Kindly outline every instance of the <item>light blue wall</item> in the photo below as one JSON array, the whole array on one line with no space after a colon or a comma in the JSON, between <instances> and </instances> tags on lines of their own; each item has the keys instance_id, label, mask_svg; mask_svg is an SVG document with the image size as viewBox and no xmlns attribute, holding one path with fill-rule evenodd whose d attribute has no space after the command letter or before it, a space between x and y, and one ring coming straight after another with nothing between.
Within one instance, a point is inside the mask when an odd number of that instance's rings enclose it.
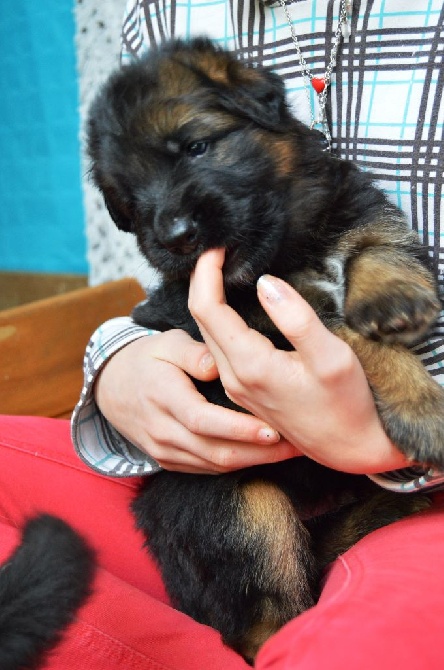
<instances>
[{"instance_id":1,"label":"light blue wall","mask_svg":"<svg viewBox=\"0 0 444 670\"><path fill-rule=\"evenodd\" d=\"M76 73L74 35L75 27L72 0L18 0L11 2L2 1L0 10L0 270L87 273L78 134L78 97Z\"/></svg>"}]
</instances>

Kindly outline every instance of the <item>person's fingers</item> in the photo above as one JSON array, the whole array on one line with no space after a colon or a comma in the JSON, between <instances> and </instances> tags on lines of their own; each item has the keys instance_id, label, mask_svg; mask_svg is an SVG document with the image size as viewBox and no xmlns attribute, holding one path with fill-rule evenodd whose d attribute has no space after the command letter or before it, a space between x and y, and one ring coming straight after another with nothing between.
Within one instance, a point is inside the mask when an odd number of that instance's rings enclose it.
<instances>
[{"instance_id":1,"label":"person's fingers","mask_svg":"<svg viewBox=\"0 0 444 670\"><path fill-rule=\"evenodd\" d=\"M237 443L211 438L203 438L178 430L174 427L178 442L177 446L171 443L164 445L157 443L150 447L150 453L165 470L212 474L218 474L265 463L273 463L300 455L299 451L285 440L275 445L259 446L248 443Z\"/></svg>"},{"instance_id":2,"label":"person's fingers","mask_svg":"<svg viewBox=\"0 0 444 670\"><path fill-rule=\"evenodd\" d=\"M207 251L201 255L192 274L193 281L190 287L189 298L190 302L194 302L195 294L200 293L207 287L207 281L211 275L211 284L210 291L212 298L218 302L225 302L222 272L225 256L225 251L221 248L215 248ZM217 289L214 294L214 285L217 284Z\"/></svg>"},{"instance_id":3,"label":"person's fingers","mask_svg":"<svg viewBox=\"0 0 444 670\"><path fill-rule=\"evenodd\" d=\"M262 420L251 415L215 405L207 401L197 390L191 379L185 375L183 371L204 381L208 381L217 376L217 370L214 364L207 374L202 369L202 362L211 357L206 346L196 342L183 331L175 330L151 336L150 342L153 346L150 350L151 357L157 359L158 375L163 381L162 387L156 395L156 403L163 408L163 414L173 416L177 422L185 427L190 434L239 442L269 445L279 442L280 434ZM149 428L151 434L158 433L159 423L151 422ZM164 432L169 436L169 431ZM161 434L157 438L161 440Z\"/></svg>"},{"instance_id":4,"label":"person's fingers","mask_svg":"<svg viewBox=\"0 0 444 670\"><path fill-rule=\"evenodd\" d=\"M268 445L276 443L280 440L280 434L263 421L251 415L240 412L213 404L205 400L190 381L188 390L184 387L182 393L176 399L173 410L165 407L165 411L173 411L175 419L193 435L197 435L231 441Z\"/></svg>"},{"instance_id":5,"label":"person's fingers","mask_svg":"<svg viewBox=\"0 0 444 670\"><path fill-rule=\"evenodd\" d=\"M346 371L354 362L354 355L348 345L337 337L326 328L310 305L289 284L278 278L268 275L263 275L257 282L258 297L265 311L278 328L297 351L300 359L305 367L309 368L320 377L334 376L334 370Z\"/></svg>"},{"instance_id":6,"label":"person's fingers","mask_svg":"<svg viewBox=\"0 0 444 670\"><path fill-rule=\"evenodd\" d=\"M191 279L189 297L189 308L199 327L204 339L215 359L220 374L228 371L231 367L229 361L235 364L240 363L245 363L251 358L251 354L259 343L263 347L272 349L271 343L259 333L249 328L237 312L232 309L225 301L222 269L224 256L223 250L214 249L206 252L199 259Z\"/></svg>"},{"instance_id":7,"label":"person's fingers","mask_svg":"<svg viewBox=\"0 0 444 670\"><path fill-rule=\"evenodd\" d=\"M194 378L204 381L214 379L218 376L218 372L215 361L206 344L198 342L182 330L174 329L176 330L166 331L159 336L155 335L151 336L152 340L152 345L151 355L155 358L172 364L185 371Z\"/></svg>"}]
</instances>

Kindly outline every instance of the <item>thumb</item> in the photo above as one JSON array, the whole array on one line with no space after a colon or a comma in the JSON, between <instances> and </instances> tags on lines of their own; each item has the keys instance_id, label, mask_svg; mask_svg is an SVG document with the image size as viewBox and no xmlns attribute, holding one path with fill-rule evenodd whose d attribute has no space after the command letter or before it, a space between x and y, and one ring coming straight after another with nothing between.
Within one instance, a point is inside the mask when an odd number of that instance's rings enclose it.
<instances>
[{"instance_id":1,"label":"thumb","mask_svg":"<svg viewBox=\"0 0 444 670\"><path fill-rule=\"evenodd\" d=\"M349 355L350 351L348 346L326 328L308 302L294 289L281 279L268 275L263 275L257 282L258 297L262 306L272 321L297 351L303 363L314 371L330 369L338 364L345 354Z\"/></svg>"},{"instance_id":2,"label":"thumb","mask_svg":"<svg viewBox=\"0 0 444 670\"><path fill-rule=\"evenodd\" d=\"M207 346L203 343L196 341L183 330L177 329L161 333L157 341L157 345L152 353L153 357L170 363L181 369L191 376L202 381L209 381L218 377L219 375L215 361ZM150 336L153 338L157 336Z\"/></svg>"}]
</instances>

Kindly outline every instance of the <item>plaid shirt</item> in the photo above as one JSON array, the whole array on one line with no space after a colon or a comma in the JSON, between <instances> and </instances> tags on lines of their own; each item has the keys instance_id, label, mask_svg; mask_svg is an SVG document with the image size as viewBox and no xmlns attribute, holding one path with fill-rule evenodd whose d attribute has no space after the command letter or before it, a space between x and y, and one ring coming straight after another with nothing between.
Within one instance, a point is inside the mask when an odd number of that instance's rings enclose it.
<instances>
[{"instance_id":1,"label":"plaid shirt","mask_svg":"<svg viewBox=\"0 0 444 670\"><path fill-rule=\"evenodd\" d=\"M444 8L441 0L430 0L414 3L410 0L354 0L350 40L341 43L329 91L329 105L334 151L373 173L392 201L406 213L410 223L428 249L443 292L444 282L441 220L444 216L443 168L444 70L442 64L444 49ZM286 17L278 1L266 6L262 0L170 0L129 0L122 30L122 63L138 58L151 44L170 38L205 34L232 51L243 61L271 67L284 78L293 113L304 122L310 122L311 111ZM107 323L94 334L85 357L85 387L73 417L72 431L74 443L81 457L96 470L117 476L137 475L155 471L160 467L132 446L108 424L97 410L92 397L93 381L104 360L126 343L147 333L127 319ZM332 42L338 19L340 0L293 0L288 6L303 54L313 76L323 76L329 61ZM409 469L371 477L383 486L402 492L444 484L444 475L434 470ZM444 385L444 345L442 326L439 322L430 340L416 349L429 371Z\"/></svg>"}]
</instances>

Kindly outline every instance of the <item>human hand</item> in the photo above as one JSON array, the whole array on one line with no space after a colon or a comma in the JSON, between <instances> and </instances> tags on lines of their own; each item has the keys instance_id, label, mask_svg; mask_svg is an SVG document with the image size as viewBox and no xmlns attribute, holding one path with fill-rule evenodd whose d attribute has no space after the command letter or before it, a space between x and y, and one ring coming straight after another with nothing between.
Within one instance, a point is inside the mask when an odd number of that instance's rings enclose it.
<instances>
[{"instance_id":1,"label":"human hand","mask_svg":"<svg viewBox=\"0 0 444 670\"><path fill-rule=\"evenodd\" d=\"M248 415L211 404L199 393L186 373L205 382L218 377L217 369L206 345L194 341L182 330L172 330L162 333L140 338L118 351L103 368L95 385L95 399L101 411L114 427L142 451L150 455L165 469L196 473L220 473L262 463L283 460L298 454L297 450L283 439L263 421Z\"/></svg>"},{"instance_id":2,"label":"human hand","mask_svg":"<svg viewBox=\"0 0 444 670\"><path fill-rule=\"evenodd\" d=\"M267 314L296 350L288 352L277 350L266 337L251 329L225 301L222 270L224 255L223 250L210 250L199 259L190 284L189 307L214 358L227 394L233 401L270 424L303 453L326 466L346 472L367 474L405 467L408 463L405 456L398 451L383 431L364 372L357 358L349 346L324 327L313 310L301 296L282 280L266 275L258 281L258 297Z\"/></svg>"}]
</instances>

